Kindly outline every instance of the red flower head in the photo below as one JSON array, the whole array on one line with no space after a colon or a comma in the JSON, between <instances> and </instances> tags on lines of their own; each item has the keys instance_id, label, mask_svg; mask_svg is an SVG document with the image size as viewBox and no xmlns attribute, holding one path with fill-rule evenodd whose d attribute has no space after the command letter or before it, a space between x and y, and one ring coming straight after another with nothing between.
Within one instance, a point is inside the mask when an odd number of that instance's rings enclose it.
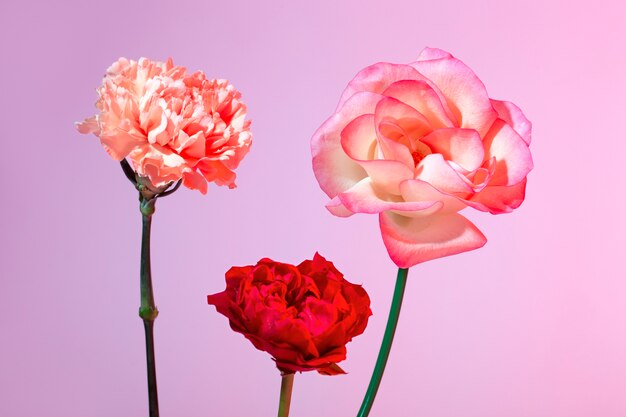
<instances>
[{"instance_id":1,"label":"red flower head","mask_svg":"<svg viewBox=\"0 0 626 417\"><path fill-rule=\"evenodd\" d=\"M244 335L258 349L270 353L282 373L316 370L320 373L330 375L345 373L335 364L346 358L346 344L364 331L371 313L369 296L361 286L348 282L332 263L316 253L313 260L307 260L296 266L277 262L264 258L254 266L232 267L226 274L226 288L223 292L208 296L208 303L214 305L218 312L228 317L232 329Z\"/></svg>"}]
</instances>

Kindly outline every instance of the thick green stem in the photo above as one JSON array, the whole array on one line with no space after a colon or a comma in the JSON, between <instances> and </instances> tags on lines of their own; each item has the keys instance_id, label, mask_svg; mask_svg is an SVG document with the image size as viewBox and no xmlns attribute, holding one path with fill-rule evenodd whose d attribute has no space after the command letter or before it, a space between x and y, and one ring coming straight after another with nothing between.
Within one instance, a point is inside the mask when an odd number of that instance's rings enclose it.
<instances>
[{"instance_id":1,"label":"thick green stem","mask_svg":"<svg viewBox=\"0 0 626 417\"><path fill-rule=\"evenodd\" d=\"M279 405L278 417L288 417L289 415L292 393L294 377L294 373L290 373L284 374L282 376Z\"/></svg>"},{"instance_id":2,"label":"thick green stem","mask_svg":"<svg viewBox=\"0 0 626 417\"><path fill-rule=\"evenodd\" d=\"M368 417L381 382L393 341L399 317L408 274L408 269L399 268L396 283L387 324L378 356L372 376L366 393L357 417Z\"/></svg>"},{"instance_id":3,"label":"thick green stem","mask_svg":"<svg viewBox=\"0 0 626 417\"><path fill-rule=\"evenodd\" d=\"M152 215L154 212L154 204L156 199L146 199L140 197L142 217L142 238L140 272L140 285L141 301L139 311L139 316L143 319L145 333L147 366L147 371L149 402L149 417L159 417L154 344L153 327L158 311L155 305L152 285L150 255L150 240Z\"/></svg>"}]
</instances>

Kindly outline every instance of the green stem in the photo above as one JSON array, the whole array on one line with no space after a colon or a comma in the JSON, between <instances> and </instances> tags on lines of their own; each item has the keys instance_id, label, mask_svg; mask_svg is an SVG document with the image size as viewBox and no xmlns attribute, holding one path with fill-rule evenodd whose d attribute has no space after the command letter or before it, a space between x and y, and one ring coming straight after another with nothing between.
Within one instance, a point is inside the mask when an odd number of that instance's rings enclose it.
<instances>
[{"instance_id":1,"label":"green stem","mask_svg":"<svg viewBox=\"0 0 626 417\"><path fill-rule=\"evenodd\" d=\"M143 319L146 344L147 371L149 402L149 417L159 417L154 344L154 338L153 333L154 321L158 315L158 311L155 305L152 285L150 257L150 241L152 216L156 199L147 199L140 197L140 207L142 215L142 238L140 272L140 284L141 302L139 310L139 316Z\"/></svg>"},{"instance_id":2,"label":"green stem","mask_svg":"<svg viewBox=\"0 0 626 417\"><path fill-rule=\"evenodd\" d=\"M369 385L357 417L368 417L381 382L391 348L399 317L409 269L399 268L394 292L387 324L379 353Z\"/></svg>"},{"instance_id":3,"label":"green stem","mask_svg":"<svg viewBox=\"0 0 626 417\"><path fill-rule=\"evenodd\" d=\"M289 415L292 393L294 377L294 373L288 373L282 375L281 387L279 404L278 417L288 417Z\"/></svg>"}]
</instances>

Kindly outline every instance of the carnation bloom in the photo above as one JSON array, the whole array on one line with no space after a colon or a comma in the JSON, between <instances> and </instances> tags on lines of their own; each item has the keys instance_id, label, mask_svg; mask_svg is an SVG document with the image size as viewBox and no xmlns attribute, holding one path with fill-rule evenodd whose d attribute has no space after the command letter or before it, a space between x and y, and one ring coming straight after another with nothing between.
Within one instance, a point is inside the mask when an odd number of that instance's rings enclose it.
<instances>
[{"instance_id":1,"label":"carnation bloom","mask_svg":"<svg viewBox=\"0 0 626 417\"><path fill-rule=\"evenodd\" d=\"M227 317L233 330L243 334L258 349L270 353L281 373L316 370L323 374L332 375L344 372L335 364L346 358L346 344L365 330L371 312L369 298L363 287L347 282L333 264L316 253L313 260L306 260L297 266L276 262L266 258L261 260L255 266L233 267L226 273L226 288L223 292L208 296L208 303L214 305L219 313Z\"/></svg>"},{"instance_id":2,"label":"carnation bloom","mask_svg":"<svg viewBox=\"0 0 626 417\"><path fill-rule=\"evenodd\" d=\"M491 214L507 213L518 207L524 199L527 175L533 166L530 150L531 124L517 106L509 102L490 99L483 84L469 67L448 53L439 49L425 48L413 64L377 63L359 72L346 88L334 113L315 133L311 142L314 172L322 189L331 199L326 208L337 216L349 216L355 213L378 213L383 240L392 260L403 269L421 262L478 248L485 244L486 239L476 227L458 212L468 206Z\"/></svg>"},{"instance_id":3,"label":"carnation bloom","mask_svg":"<svg viewBox=\"0 0 626 417\"><path fill-rule=\"evenodd\" d=\"M148 178L155 187L162 187L181 178L187 188L200 190L204 195L207 191L207 181L235 188L235 175L234 171L251 146L252 135L249 130L250 122L245 120L246 106L241 100L241 94L226 80L207 79L201 70L189 75L184 67L175 66L170 58L164 63L142 58L137 61L121 58L107 70L102 86L98 90L99 98L96 105L100 113L76 125L80 133L94 133L111 157L117 160L129 158L137 174Z\"/></svg>"}]
</instances>

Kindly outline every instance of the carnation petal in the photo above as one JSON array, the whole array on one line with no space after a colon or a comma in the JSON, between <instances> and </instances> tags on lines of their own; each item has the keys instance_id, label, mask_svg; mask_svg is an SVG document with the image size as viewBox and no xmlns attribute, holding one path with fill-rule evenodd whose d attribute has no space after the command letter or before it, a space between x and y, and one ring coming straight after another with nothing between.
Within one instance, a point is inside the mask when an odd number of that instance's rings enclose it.
<instances>
[{"instance_id":1,"label":"carnation petal","mask_svg":"<svg viewBox=\"0 0 626 417\"><path fill-rule=\"evenodd\" d=\"M486 242L486 238L469 220L457 213L438 213L431 216L411 218L394 213L382 212L379 217L381 230L384 243L393 262L400 268L407 268L426 261L468 251L482 247Z\"/></svg>"}]
</instances>

